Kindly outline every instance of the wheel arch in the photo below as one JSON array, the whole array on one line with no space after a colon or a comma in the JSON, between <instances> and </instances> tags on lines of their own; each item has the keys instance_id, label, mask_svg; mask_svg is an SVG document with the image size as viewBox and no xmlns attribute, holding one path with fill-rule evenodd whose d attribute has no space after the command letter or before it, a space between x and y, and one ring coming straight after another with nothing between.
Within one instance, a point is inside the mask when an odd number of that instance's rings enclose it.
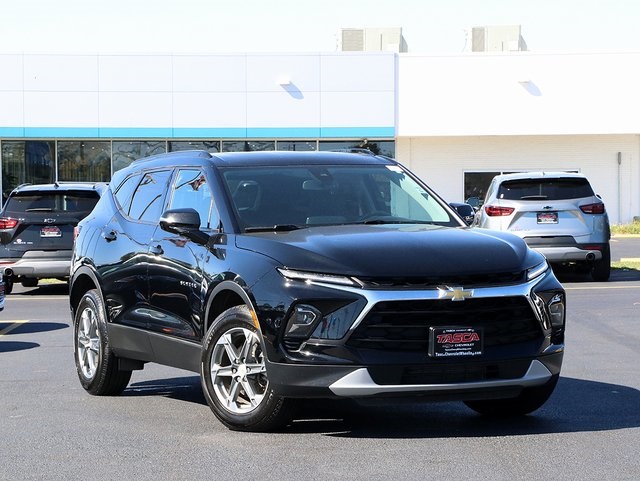
<instances>
[{"instance_id":1,"label":"wheel arch","mask_svg":"<svg viewBox=\"0 0 640 481\"><path fill-rule=\"evenodd\" d=\"M70 284L69 299L72 312L74 314L79 303L85 293L92 289L97 289L102 297L102 292L95 272L87 267L80 267L74 274Z\"/></svg>"},{"instance_id":2,"label":"wheel arch","mask_svg":"<svg viewBox=\"0 0 640 481\"><path fill-rule=\"evenodd\" d=\"M223 281L214 288L209 297L205 313L206 322L203 335L209 328L212 322L223 312L232 307L240 305L246 305L251 312L255 323L255 309L252 301L244 289L234 282L230 281Z\"/></svg>"}]
</instances>

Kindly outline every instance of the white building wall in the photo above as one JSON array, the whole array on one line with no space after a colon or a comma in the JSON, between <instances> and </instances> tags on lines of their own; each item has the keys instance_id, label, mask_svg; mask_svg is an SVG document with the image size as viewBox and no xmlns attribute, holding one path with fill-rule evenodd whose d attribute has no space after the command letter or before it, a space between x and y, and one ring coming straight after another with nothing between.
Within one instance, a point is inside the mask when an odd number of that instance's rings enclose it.
<instances>
[{"instance_id":1,"label":"white building wall","mask_svg":"<svg viewBox=\"0 0 640 481\"><path fill-rule=\"evenodd\" d=\"M640 61L640 53L546 54L521 52L494 54L477 53L454 56L433 56L403 55L399 56L398 109L397 135L401 137L491 135L551 135L640 133L640 90L637 86Z\"/></svg>"},{"instance_id":2,"label":"white building wall","mask_svg":"<svg viewBox=\"0 0 640 481\"><path fill-rule=\"evenodd\" d=\"M62 137L117 138L157 137L162 138L290 138L393 137L395 133L396 56L392 53L338 53L282 54L177 55L0 55L3 71L0 77L0 102L10 109L0 109L0 138L58 138Z\"/></svg>"},{"instance_id":3,"label":"white building wall","mask_svg":"<svg viewBox=\"0 0 640 481\"><path fill-rule=\"evenodd\" d=\"M604 201L612 223L629 223L640 211L640 135L576 135L554 136L537 136L404 137L397 140L396 151L397 159L416 173L448 201L464 201L464 172L475 172L549 170L576 170L587 175L594 188ZM618 152L622 161L618 165Z\"/></svg>"}]
</instances>

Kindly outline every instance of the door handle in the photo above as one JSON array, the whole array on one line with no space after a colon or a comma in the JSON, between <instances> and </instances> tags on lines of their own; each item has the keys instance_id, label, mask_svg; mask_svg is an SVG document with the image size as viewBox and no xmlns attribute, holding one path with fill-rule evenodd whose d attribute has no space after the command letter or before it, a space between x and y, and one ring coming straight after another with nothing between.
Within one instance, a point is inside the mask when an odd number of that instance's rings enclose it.
<instances>
[{"instance_id":1,"label":"door handle","mask_svg":"<svg viewBox=\"0 0 640 481\"><path fill-rule=\"evenodd\" d=\"M106 232L104 231L102 232L102 236L108 243L117 239L117 235L115 231L111 230Z\"/></svg>"},{"instance_id":2,"label":"door handle","mask_svg":"<svg viewBox=\"0 0 640 481\"><path fill-rule=\"evenodd\" d=\"M151 254L156 255L162 255L164 252L161 246L159 245L152 245L154 246L150 246L149 251Z\"/></svg>"}]
</instances>

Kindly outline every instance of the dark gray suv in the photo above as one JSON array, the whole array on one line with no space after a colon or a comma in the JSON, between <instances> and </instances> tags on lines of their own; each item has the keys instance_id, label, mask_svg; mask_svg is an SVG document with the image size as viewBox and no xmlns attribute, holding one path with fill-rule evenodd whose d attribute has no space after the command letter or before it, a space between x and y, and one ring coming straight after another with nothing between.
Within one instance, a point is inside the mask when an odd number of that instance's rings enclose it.
<instances>
[{"instance_id":1,"label":"dark gray suv","mask_svg":"<svg viewBox=\"0 0 640 481\"><path fill-rule=\"evenodd\" d=\"M96 183L61 183L35 185L24 184L14 189L8 197L0 214L0 268L4 275L6 293L10 293L14 282L20 282L26 287L35 287L41 278L51 278L66 279L69 275L74 233L74 229L80 220L90 213L98 201L102 192L106 189L106 184Z\"/></svg>"}]
</instances>

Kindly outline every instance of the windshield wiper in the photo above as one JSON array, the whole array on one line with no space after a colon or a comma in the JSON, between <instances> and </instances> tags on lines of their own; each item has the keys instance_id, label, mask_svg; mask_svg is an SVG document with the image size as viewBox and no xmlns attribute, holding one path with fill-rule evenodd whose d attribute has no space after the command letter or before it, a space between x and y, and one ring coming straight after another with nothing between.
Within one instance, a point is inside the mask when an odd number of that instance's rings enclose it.
<instances>
[{"instance_id":1,"label":"windshield wiper","mask_svg":"<svg viewBox=\"0 0 640 481\"><path fill-rule=\"evenodd\" d=\"M386 217L379 217L375 218L367 219L357 223L367 225L390 224L432 224L432 221L422 221L405 218L393 217L392 218Z\"/></svg>"},{"instance_id":2,"label":"windshield wiper","mask_svg":"<svg viewBox=\"0 0 640 481\"><path fill-rule=\"evenodd\" d=\"M278 224L269 227L265 226L257 227L247 227L244 232L267 232L271 231L276 232L285 232L297 230L303 228L303 226L292 224Z\"/></svg>"},{"instance_id":3,"label":"windshield wiper","mask_svg":"<svg viewBox=\"0 0 640 481\"><path fill-rule=\"evenodd\" d=\"M42 207L40 208L30 208L24 210L27 212L53 212L53 208L47 207Z\"/></svg>"}]
</instances>

